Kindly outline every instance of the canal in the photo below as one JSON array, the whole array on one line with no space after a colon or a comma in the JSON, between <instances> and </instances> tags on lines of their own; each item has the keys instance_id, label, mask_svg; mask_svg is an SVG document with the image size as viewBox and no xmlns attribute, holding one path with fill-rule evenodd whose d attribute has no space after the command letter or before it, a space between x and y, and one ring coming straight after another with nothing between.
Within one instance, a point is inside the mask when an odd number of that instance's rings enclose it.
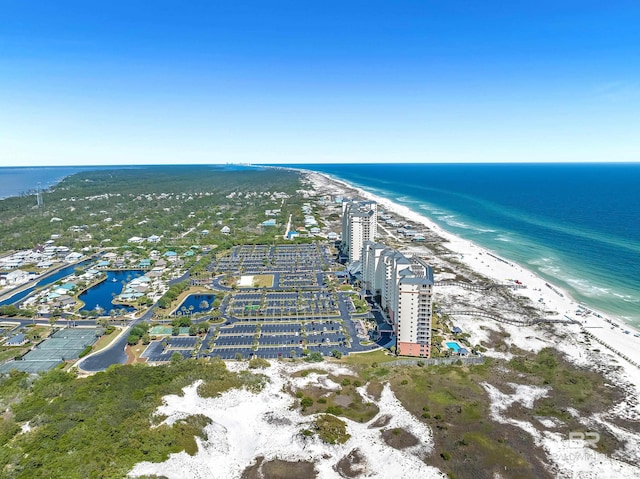
<instances>
[{"instance_id":1,"label":"canal","mask_svg":"<svg viewBox=\"0 0 640 479\"><path fill-rule=\"evenodd\" d=\"M39 280L32 286L24 290L19 292L0 302L0 306L18 303L28 296L37 288L44 287L54 283L59 280L74 273L77 268L82 268L91 263L90 259L82 262L66 267L54 273L44 277Z\"/></svg>"}]
</instances>

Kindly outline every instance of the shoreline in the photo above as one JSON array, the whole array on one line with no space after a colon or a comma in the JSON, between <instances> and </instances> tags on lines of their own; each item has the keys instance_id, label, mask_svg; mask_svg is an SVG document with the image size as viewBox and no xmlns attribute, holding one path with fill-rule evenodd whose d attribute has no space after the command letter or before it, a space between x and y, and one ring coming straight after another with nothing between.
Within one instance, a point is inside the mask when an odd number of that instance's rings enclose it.
<instances>
[{"instance_id":1,"label":"shoreline","mask_svg":"<svg viewBox=\"0 0 640 479\"><path fill-rule=\"evenodd\" d=\"M502 257L497 253L445 230L428 217L409 208L324 173L308 170L296 169L304 174L316 191L327 191L328 185L343 192L354 191L359 197L377 202L381 209L400 217L413 224L419 224L443 240L442 245L465 266L478 275L503 284L509 279L521 281L526 287L515 290L513 294L529 299L533 306L555 311L557 315L545 314L548 319L565 320L569 319L578 322L580 330L589 334L615 354L615 358L623 365L628 377L640 391L640 361L640 336L640 330L620 318L584 305L574 300L568 292L523 266ZM568 331L575 332L576 325L559 325ZM419 245L408 244L404 247L412 250L420 248ZM528 330L533 331L533 327L522 327ZM579 314L578 311L589 312Z\"/></svg>"},{"instance_id":2,"label":"shoreline","mask_svg":"<svg viewBox=\"0 0 640 479\"><path fill-rule=\"evenodd\" d=\"M29 188L10 194L0 194L0 201L7 199L28 196L34 196L40 182L37 182L37 184ZM83 170L79 170L74 172L63 175L47 182L48 183L40 188L42 192L48 192L67 178ZM53 169L58 168L67 168L65 167L4 167L7 169L23 169L28 170L32 168L49 168Z\"/></svg>"}]
</instances>

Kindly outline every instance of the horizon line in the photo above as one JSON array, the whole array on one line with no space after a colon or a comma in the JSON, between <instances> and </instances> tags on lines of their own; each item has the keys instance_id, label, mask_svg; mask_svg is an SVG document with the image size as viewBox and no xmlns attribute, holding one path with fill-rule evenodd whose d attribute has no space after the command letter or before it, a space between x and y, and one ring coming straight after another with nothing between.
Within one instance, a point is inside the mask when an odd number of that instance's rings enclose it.
<instances>
[{"instance_id":1,"label":"horizon line","mask_svg":"<svg viewBox=\"0 0 640 479\"><path fill-rule=\"evenodd\" d=\"M261 166L296 167L307 165L321 165L325 166L336 165L629 165L640 164L640 160L632 161L516 161L512 162L496 161L470 162L466 161L454 162L383 162L379 161L367 162L318 162L296 163L258 163L236 162L214 163L150 163L128 164L108 163L86 164L58 164L52 165L48 164L24 165L1 165L0 169L7 169L12 168L17 169L40 168L80 168L103 167L135 168L142 167L171 166L236 166L257 167Z\"/></svg>"}]
</instances>

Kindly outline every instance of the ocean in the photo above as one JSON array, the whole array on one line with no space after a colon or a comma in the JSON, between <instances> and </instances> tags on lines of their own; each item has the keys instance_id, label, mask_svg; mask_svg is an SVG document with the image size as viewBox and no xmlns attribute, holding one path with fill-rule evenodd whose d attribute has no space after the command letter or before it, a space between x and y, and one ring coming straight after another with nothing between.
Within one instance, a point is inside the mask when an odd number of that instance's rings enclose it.
<instances>
[{"instance_id":1,"label":"ocean","mask_svg":"<svg viewBox=\"0 0 640 479\"><path fill-rule=\"evenodd\" d=\"M577 301L587 306L618 317L635 326L640 326L640 164L316 164L299 164L292 167L322 172L409 208L430 218L444 229L518 263L564 289Z\"/></svg>"},{"instance_id":2,"label":"ocean","mask_svg":"<svg viewBox=\"0 0 640 479\"><path fill-rule=\"evenodd\" d=\"M45 189L54 185L66 177L75 173L86 170L93 169L93 167L82 167L57 166L53 167L0 167L0 199L31 193L39 188Z\"/></svg>"}]
</instances>

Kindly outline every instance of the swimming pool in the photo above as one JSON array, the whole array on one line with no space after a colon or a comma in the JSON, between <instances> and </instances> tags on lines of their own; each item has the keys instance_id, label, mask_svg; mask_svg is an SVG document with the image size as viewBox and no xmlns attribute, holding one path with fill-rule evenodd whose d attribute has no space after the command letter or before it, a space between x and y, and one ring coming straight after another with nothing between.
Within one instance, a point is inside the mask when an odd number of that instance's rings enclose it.
<instances>
[{"instance_id":1,"label":"swimming pool","mask_svg":"<svg viewBox=\"0 0 640 479\"><path fill-rule=\"evenodd\" d=\"M446 346L450 349L455 353L458 353L460 349L460 346L455 342L446 342Z\"/></svg>"}]
</instances>

